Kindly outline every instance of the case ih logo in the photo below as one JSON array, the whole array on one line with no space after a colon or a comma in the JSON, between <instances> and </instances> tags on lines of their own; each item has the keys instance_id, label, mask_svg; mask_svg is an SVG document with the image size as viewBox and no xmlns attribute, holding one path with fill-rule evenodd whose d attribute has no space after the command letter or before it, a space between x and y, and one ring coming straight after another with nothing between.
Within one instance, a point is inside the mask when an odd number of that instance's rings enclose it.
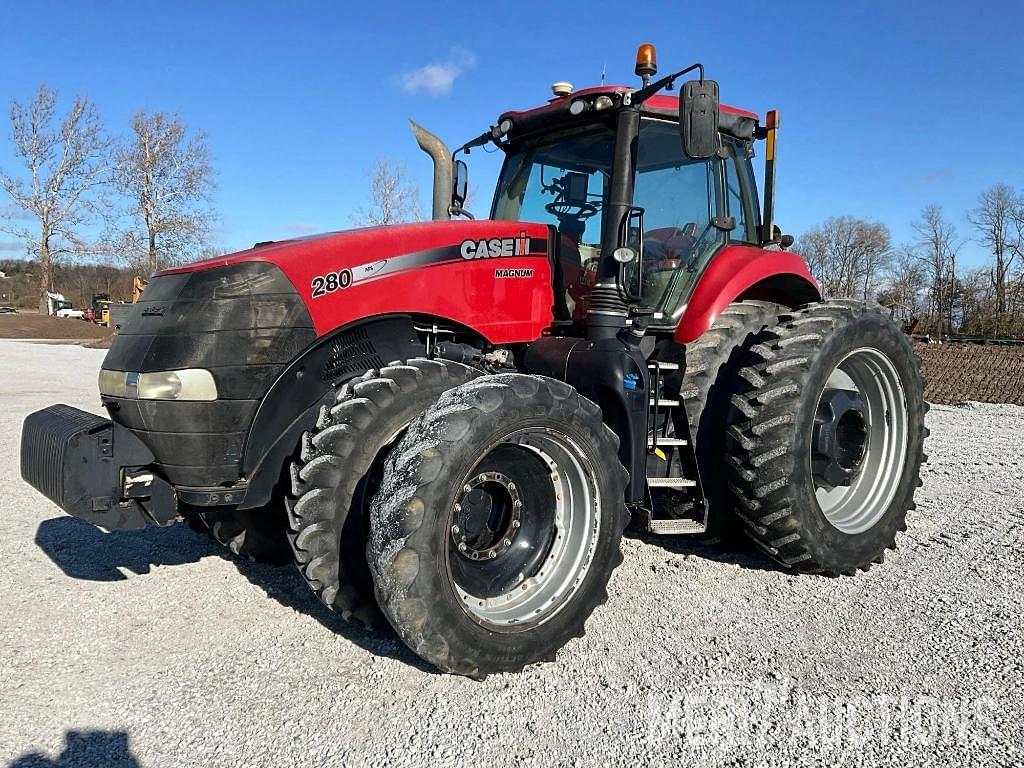
<instances>
[{"instance_id":1,"label":"case ih logo","mask_svg":"<svg viewBox=\"0 0 1024 768\"><path fill-rule=\"evenodd\" d=\"M469 260L481 258L509 257L514 256L528 256L530 242L527 233L524 229L517 237L484 239L480 240L467 239L461 243L460 252L463 259Z\"/></svg>"}]
</instances>

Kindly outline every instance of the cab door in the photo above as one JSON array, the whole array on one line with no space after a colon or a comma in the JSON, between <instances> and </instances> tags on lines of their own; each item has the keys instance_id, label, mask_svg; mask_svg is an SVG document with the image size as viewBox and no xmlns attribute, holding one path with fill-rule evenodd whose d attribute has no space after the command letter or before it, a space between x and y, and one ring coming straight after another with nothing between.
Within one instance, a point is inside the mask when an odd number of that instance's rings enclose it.
<instances>
[{"instance_id":1,"label":"cab door","mask_svg":"<svg viewBox=\"0 0 1024 768\"><path fill-rule=\"evenodd\" d=\"M697 279L712 256L726 241L725 234L719 227L725 206L724 200L722 159L692 160L682 152L677 123L669 121L645 118L640 127L633 205L643 210L643 244L642 289L643 303L655 310L652 326L674 326Z\"/></svg>"}]
</instances>

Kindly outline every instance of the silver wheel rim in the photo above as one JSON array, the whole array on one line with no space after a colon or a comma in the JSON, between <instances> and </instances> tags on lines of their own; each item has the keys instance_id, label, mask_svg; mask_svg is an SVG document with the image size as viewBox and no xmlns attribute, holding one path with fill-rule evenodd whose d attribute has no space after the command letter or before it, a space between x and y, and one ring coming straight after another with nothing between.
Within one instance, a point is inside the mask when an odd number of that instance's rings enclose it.
<instances>
[{"instance_id":1,"label":"silver wheel rim","mask_svg":"<svg viewBox=\"0 0 1024 768\"><path fill-rule=\"evenodd\" d=\"M539 458L548 469L547 483L554 498L553 513L554 533L548 550L538 566L530 573L520 573L514 585L500 594L483 597L463 588L449 563L450 582L464 609L479 623L499 631L516 631L548 621L571 602L591 568L600 532L600 496L592 464L574 440L558 430L538 427L517 431L496 442L486 451L477 466L499 445L512 445ZM463 488L471 488L474 481L508 482L508 478L500 472L478 473L475 467L464 480ZM518 519L526 520L537 511L521 505L517 511ZM514 487L511 496L518 498Z\"/></svg>"},{"instance_id":2,"label":"silver wheel rim","mask_svg":"<svg viewBox=\"0 0 1024 768\"><path fill-rule=\"evenodd\" d=\"M815 432L811 438L812 476L817 503L828 522L837 529L848 534L863 533L877 524L893 500L903 476L908 438L908 414L903 386L893 363L884 353L874 348L864 347L852 351L841 360L830 375L815 409L819 412L825 399L833 396L842 401L848 395L863 405L863 443L855 475L845 484L834 485L814 469Z\"/></svg>"}]
</instances>

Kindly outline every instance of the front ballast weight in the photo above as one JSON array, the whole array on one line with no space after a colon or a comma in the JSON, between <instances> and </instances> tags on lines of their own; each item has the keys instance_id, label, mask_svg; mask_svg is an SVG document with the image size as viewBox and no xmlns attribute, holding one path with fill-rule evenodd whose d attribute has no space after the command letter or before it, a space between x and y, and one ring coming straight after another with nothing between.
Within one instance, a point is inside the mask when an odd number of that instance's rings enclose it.
<instances>
[{"instance_id":1,"label":"front ballast weight","mask_svg":"<svg viewBox=\"0 0 1024 768\"><path fill-rule=\"evenodd\" d=\"M24 421L21 449L21 476L70 515L109 530L141 529L147 525L169 526L178 520L173 488L150 469L155 458L148 448L127 429L98 416L66 405L55 405L29 415Z\"/></svg>"}]
</instances>

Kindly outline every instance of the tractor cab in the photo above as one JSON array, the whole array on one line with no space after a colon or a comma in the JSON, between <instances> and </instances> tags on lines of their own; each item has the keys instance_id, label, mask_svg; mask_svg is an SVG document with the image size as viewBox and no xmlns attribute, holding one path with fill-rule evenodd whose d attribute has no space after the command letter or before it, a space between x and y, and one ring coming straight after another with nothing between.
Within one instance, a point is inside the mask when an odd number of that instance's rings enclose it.
<instances>
[{"instance_id":1,"label":"tractor cab","mask_svg":"<svg viewBox=\"0 0 1024 768\"><path fill-rule=\"evenodd\" d=\"M758 245L759 217L750 159L753 152L751 141L725 137L722 152L704 160L687 157L682 149L676 121L666 114L641 115L633 185L633 211L626 234L626 244L637 256L624 271L628 290L654 311L653 325L673 326L712 254L728 242ZM563 315L557 319L585 320L589 296L597 278L605 211L608 207L615 142L615 128L610 114L588 110L591 119L509 140L490 215L491 219L537 221L554 225L564 300L557 308ZM596 101L620 91L601 91L583 99Z\"/></svg>"},{"instance_id":2,"label":"tractor cab","mask_svg":"<svg viewBox=\"0 0 1024 768\"><path fill-rule=\"evenodd\" d=\"M699 63L651 83L657 71L653 46L645 43L638 51L636 73L642 77L642 87L603 86L574 91L569 83L554 83L551 101L530 110L505 112L490 130L459 148L451 157L490 142L506 154L488 217L493 220L545 223L553 230L554 323L593 334L595 289L600 287L597 314L619 316L611 327L639 313L652 331L677 332L684 314L712 260L731 245L734 265L721 268L740 272L770 244L784 249L793 242L774 227L774 134L778 123L777 112L769 112L763 127L755 113L719 104L717 83L706 79ZM431 148L429 134L414 126L420 145L435 158L435 219L469 214L465 210L466 164ZM760 208L751 160L756 139L767 139L763 214ZM798 266L787 290L802 281L808 301L817 293L805 270ZM700 78L683 83L679 97L666 94L683 75L696 71ZM757 298L772 298L772 285L756 286ZM693 323L702 332L711 313ZM778 263L776 271L785 272L786 263Z\"/></svg>"}]
</instances>

